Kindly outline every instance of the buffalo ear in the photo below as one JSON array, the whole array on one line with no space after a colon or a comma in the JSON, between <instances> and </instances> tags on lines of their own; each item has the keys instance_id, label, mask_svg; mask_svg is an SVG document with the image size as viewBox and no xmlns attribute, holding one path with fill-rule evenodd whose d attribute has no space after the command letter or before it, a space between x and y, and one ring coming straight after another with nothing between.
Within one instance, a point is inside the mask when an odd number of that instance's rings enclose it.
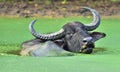
<instances>
[{"instance_id":1,"label":"buffalo ear","mask_svg":"<svg viewBox=\"0 0 120 72\"><path fill-rule=\"evenodd\" d=\"M93 36L93 40L94 42L100 39L105 37L107 35L105 33L97 32L93 32L94 33L91 33L92 38Z\"/></svg>"}]
</instances>

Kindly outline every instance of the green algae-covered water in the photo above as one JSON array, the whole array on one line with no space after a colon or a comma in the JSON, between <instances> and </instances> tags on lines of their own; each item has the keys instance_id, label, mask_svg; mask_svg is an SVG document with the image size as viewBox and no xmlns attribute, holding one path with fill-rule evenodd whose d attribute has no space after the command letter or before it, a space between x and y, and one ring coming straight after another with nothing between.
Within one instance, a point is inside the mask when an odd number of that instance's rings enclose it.
<instances>
[{"instance_id":1,"label":"green algae-covered water","mask_svg":"<svg viewBox=\"0 0 120 72\"><path fill-rule=\"evenodd\" d=\"M20 46L22 42L34 38L30 33L28 29L28 26L31 20L33 20L33 18L16 18L0 17L0 72L108 72L106 71L113 72L120 72L120 31L120 18L105 18L101 20L101 24L97 30L94 31L97 31L106 33L106 38L104 38L96 42L96 48L95 48L93 53L89 55L85 54L75 54L75 56L49 57L33 57L23 56L19 56L19 51L21 48ZM80 21L84 23L88 23L92 20L91 19L81 18L38 18L38 20L36 23L35 28L40 32L45 33L50 32L54 32L58 30L66 23L70 21Z\"/></svg>"}]
</instances>

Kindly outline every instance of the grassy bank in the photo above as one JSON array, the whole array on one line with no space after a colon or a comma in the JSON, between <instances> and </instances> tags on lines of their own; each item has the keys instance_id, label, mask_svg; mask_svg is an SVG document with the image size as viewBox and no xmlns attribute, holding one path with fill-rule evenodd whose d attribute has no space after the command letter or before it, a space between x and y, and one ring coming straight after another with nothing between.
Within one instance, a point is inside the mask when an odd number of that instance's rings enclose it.
<instances>
[{"instance_id":1,"label":"grassy bank","mask_svg":"<svg viewBox=\"0 0 120 72\"><path fill-rule=\"evenodd\" d=\"M119 72L120 62L120 44L119 39L120 35L119 33L119 29L120 23L119 25L120 18L106 18L101 20L101 24L99 28L95 31L98 31L103 32L107 34L106 38L102 39L97 42L96 43L96 47L93 53L93 54L90 55L78 54L74 56L66 57L41 57L43 58L35 57L24 57L17 55L20 53L18 53L21 48L20 47L21 43L27 40L34 38L30 33L28 29L28 27L29 23L35 18L16 18L0 17L0 71L3 72L45 72L107 72L105 71L114 72ZM70 21L80 21L84 23L88 23L92 20L91 19L81 18L38 18L38 21L37 21L35 26L36 30L37 30L42 33L53 32L57 31L58 30L66 23Z\"/></svg>"}]
</instances>

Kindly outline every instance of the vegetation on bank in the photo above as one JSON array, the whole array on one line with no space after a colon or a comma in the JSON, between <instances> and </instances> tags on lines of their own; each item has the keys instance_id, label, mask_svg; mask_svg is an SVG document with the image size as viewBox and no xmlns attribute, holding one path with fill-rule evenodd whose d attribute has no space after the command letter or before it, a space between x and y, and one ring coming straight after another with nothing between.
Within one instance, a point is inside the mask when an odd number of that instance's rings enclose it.
<instances>
[{"instance_id":1,"label":"vegetation on bank","mask_svg":"<svg viewBox=\"0 0 120 72\"><path fill-rule=\"evenodd\" d=\"M31 17L42 17L46 16L51 17L78 17L82 15L80 12L81 11L81 7L90 7L96 9L101 15L106 16L120 15L120 8L119 10L120 5L120 1L114 0L1 0L0 5L0 15L4 16L8 15L9 16L14 16ZM83 15L87 16L90 14L86 13Z\"/></svg>"}]
</instances>

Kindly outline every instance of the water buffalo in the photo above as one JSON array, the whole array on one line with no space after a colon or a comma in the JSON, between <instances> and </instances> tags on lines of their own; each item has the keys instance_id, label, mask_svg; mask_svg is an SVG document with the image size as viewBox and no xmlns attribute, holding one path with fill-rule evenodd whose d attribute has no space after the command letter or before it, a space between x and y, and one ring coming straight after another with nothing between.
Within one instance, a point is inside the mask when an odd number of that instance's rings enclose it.
<instances>
[{"instance_id":1,"label":"water buffalo","mask_svg":"<svg viewBox=\"0 0 120 72\"><path fill-rule=\"evenodd\" d=\"M88 54L92 53L93 49L96 46L94 45L96 41L106 36L104 33L98 32L90 32L96 29L100 24L100 18L99 13L95 10L91 8L87 7L83 7L81 12L90 11L93 15L93 21L89 24L84 24L80 22L77 21L68 23L63 26L59 31L53 33L45 34L38 33L34 28L33 25L35 24L36 20L33 20L29 25L29 29L33 36L37 38L34 39L29 41L24 42L22 45L22 49L20 53L22 55L26 55L30 54L28 55L39 56L53 56L64 53L68 54L73 53L84 53Z\"/></svg>"}]
</instances>

